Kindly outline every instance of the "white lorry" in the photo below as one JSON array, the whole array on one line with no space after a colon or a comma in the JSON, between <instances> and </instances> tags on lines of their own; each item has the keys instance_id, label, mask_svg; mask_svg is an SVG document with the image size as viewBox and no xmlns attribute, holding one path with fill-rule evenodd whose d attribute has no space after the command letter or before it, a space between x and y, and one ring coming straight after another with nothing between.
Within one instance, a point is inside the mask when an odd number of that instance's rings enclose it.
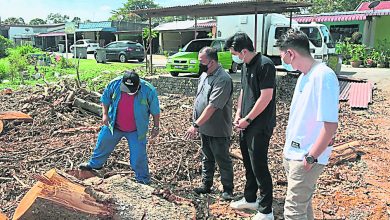
<instances>
[{"instance_id":1,"label":"white lorry","mask_svg":"<svg viewBox=\"0 0 390 220\"><path fill-rule=\"evenodd\" d=\"M257 34L256 51L261 52L272 59L276 65L281 64L279 50L275 45L278 38L290 28L290 19L283 15L279 14L258 14L257 25ZM322 24L313 23L307 24L299 24L293 20L291 26L304 32L308 35L310 42L310 51L315 59L323 62L327 62L329 55L335 54L335 45L327 27ZM254 42L255 22L255 15L237 15L233 16L217 16L217 37L226 39L238 32L245 32ZM263 27L263 21L264 23L264 30Z\"/></svg>"}]
</instances>

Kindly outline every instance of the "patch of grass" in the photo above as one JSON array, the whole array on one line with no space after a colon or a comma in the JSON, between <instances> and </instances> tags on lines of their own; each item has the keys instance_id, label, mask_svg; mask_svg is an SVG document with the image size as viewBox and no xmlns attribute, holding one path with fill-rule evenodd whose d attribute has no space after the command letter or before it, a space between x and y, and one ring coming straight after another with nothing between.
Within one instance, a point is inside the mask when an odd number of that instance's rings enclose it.
<instances>
[{"instance_id":1,"label":"patch of grass","mask_svg":"<svg viewBox=\"0 0 390 220\"><path fill-rule=\"evenodd\" d=\"M137 63L127 63L111 62L104 64L98 63L94 60L88 59L80 59L80 65L79 69L80 79L83 85L85 85L90 89L98 91L105 87L107 83L119 75L125 70L138 69L137 71L142 77L146 74L139 69L144 65ZM73 67L69 68L61 68L60 64L56 62L56 65L46 66L37 66L38 72L44 74L47 81L50 82L58 81L58 76L72 75L75 79L76 73L76 68ZM28 65L27 68L28 72L31 77L28 79L24 80L24 85L32 85L44 83L42 79L34 80L33 77L36 73L34 65ZM17 78L12 81L6 77L7 81L0 84L0 90L6 88L19 89L21 84L21 79ZM8 59L4 58L5 59L0 59L0 65L6 66L9 65ZM70 63L76 64L77 60L75 59L69 59Z\"/></svg>"}]
</instances>

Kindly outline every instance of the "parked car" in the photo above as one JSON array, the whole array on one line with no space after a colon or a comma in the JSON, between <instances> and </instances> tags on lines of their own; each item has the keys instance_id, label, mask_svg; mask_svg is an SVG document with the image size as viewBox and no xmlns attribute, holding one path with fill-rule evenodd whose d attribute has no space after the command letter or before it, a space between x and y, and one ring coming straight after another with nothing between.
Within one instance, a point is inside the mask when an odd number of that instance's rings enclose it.
<instances>
[{"instance_id":1,"label":"parked car","mask_svg":"<svg viewBox=\"0 0 390 220\"><path fill-rule=\"evenodd\" d=\"M106 52L106 59L109 60L117 60L123 63L128 61L129 60L138 60L138 62L143 62L145 58L144 47L139 43L131 41L115 41L110 43L104 47ZM96 51L95 53L95 59L97 58Z\"/></svg>"},{"instance_id":2,"label":"parked car","mask_svg":"<svg viewBox=\"0 0 390 220\"><path fill-rule=\"evenodd\" d=\"M83 39L81 40L77 40L74 45L70 46L70 51L73 53L75 47L86 47L87 49L87 53L94 53L99 46L99 44L94 41L90 39Z\"/></svg>"},{"instance_id":3,"label":"parked car","mask_svg":"<svg viewBox=\"0 0 390 220\"><path fill-rule=\"evenodd\" d=\"M203 39L196 39L191 41L185 46L177 53L173 55L168 57L166 68L172 76L178 76L179 73L191 73L200 74L199 69L198 53L203 47L210 46L217 49L218 53L218 58L223 68L228 69L231 74L237 72L237 63L233 62L231 53L225 46L225 39L213 39L205 38Z\"/></svg>"}]
</instances>

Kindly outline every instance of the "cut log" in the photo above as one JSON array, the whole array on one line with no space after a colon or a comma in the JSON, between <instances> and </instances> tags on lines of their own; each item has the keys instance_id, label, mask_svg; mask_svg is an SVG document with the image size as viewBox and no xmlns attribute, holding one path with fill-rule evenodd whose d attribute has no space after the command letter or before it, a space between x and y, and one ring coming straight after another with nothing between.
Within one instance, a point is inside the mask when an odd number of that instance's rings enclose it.
<instances>
[{"instance_id":1,"label":"cut log","mask_svg":"<svg viewBox=\"0 0 390 220\"><path fill-rule=\"evenodd\" d=\"M7 216L3 213L0 211L0 220L8 220Z\"/></svg>"},{"instance_id":2,"label":"cut log","mask_svg":"<svg viewBox=\"0 0 390 220\"><path fill-rule=\"evenodd\" d=\"M0 120L0 134L1 134L4 128L4 124L2 120Z\"/></svg>"},{"instance_id":3,"label":"cut log","mask_svg":"<svg viewBox=\"0 0 390 220\"><path fill-rule=\"evenodd\" d=\"M102 109L101 105L99 105L95 103L89 102L85 100L79 98L75 98L73 104L73 105L77 107L88 111L100 116L102 115Z\"/></svg>"},{"instance_id":4,"label":"cut log","mask_svg":"<svg viewBox=\"0 0 390 220\"><path fill-rule=\"evenodd\" d=\"M26 122L31 122L33 121L32 117L27 114L23 113L19 111L3 111L5 112L0 112L0 120L20 120Z\"/></svg>"},{"instance_id":5,"label":"cut log","mask_svg":"<svg viewBox=\"0 0 390 220\"><path fill-rule=\"evenodd\" d=\"M337 145L336 144L333 148L333 151L342 151L344 150L353 147L351 148L358 146L360 146L360 141L351 141L353 142L344 143Z\"/></svg>"},{"instance_id":6,"label":"cut log","mask_svg":"<svg viewBox=\"0 0 390 220\"><path fill-rule=\"evenodd\" d=\"M23 219L27 220L44 219L109 219L113 217L112 210L106 205L99 203L91 196L85 192L85 187L81 185L74 183L60 175L53 169L40 178L40 180L26 194L18 206L14 214L13 219Z\"/></svg>"},{"instance_id":7,"label":"cut log","mask_svg":"<svg viewBox=\"0 0 390 220\"><path fill-rule=\"evenodd\" d=\"M362 153L358 151L353 147L350 147L349 145L349 147L343 150L333 151L329 162L330 165L338 165L348 161L349 162L351 162L356 161L360 159Z\"/></svg>"}]
</instances>

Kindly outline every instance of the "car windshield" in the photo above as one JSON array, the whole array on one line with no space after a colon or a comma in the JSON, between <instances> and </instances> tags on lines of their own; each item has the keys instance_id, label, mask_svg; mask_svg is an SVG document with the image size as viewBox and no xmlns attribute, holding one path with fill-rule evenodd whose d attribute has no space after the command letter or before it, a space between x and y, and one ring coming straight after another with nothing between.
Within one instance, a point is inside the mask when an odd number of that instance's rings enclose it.
<instances>
[{"instance_id":1,"label":"car windshield","mask_svg":"<svg viewBox=\"0 0 390 220\"><path fill-rule=\"evenodd\" d=\"M199 52L203 47L210 46L212 42L212 40L198 40L196 41L192 41L185 46L182 51L185 52Z\"/></svg>"},{"instance_id":2,"label":"car windshield","mask_svg":"<svg viewBox=\"0 0 390 220\"><path fill-rule=\"evenodd\" d=\"M300 30L304 32L308 37L309 39L315 47L321 47L322 45L322 38L320 32L317 28L313 27L301 27Z\"/></svg>"}]
</instances>

